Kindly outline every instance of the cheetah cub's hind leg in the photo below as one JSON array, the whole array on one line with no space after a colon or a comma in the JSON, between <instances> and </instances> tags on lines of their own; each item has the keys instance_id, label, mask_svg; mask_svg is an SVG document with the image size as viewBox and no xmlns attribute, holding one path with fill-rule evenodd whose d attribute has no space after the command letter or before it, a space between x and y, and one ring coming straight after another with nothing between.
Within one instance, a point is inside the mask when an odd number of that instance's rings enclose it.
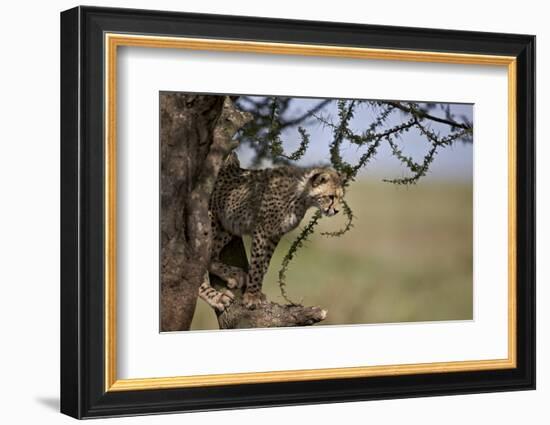
<instances>
[{"instance_id":1,"label":"cheetah cub's hind leg","mask_svg":"<svg viewBox=\"0 0 550 425\"><path fill-rule=\"evenodd\" d=\"M239 288L245 285L246 278L246 274L242 269L224 264L219 259L219 255L222 250L232 238L231 234L225 232L213 218L210 214L212 222L211 225L213 238L212 242L210 263L208 271L224 280L229 288ZM221 313L230 305L234 302L235 296L229 289L221 291L217 290L211 286L208 273L206 273L202 284L199 289L199 297L212 307Z\"/></svg>"},{"instance_id":2,"label":"cheetah cub's hind leg","mask_svg":"<svg viewBox=\"0 0 550 425\"><path fill-rule=\"evenodd\" d=\"M233 289L239 289L246 285L247 275L241 268L233 266L227 265L219 261L212 261L209 268L209 272L219 277L226 282L228 288Z\"/></svg>"},{"instance_id":3,"label":"cheetah cub's hind leg","mask_svg":"<svg viewBox=\"0 0 550 425\"><path fill-rule=\"evenodd\" d=\"M233 236L222 228L217 221L213 219L212 222L212 233L213 237L209 270L210 273L219 277L226 282L227 286L231 289L240 288L247 285L246 284L247 275L245 271L238 267L227 265L220 261L219 256L222 250L231 240Z\"/></svg>"}]
</instances>

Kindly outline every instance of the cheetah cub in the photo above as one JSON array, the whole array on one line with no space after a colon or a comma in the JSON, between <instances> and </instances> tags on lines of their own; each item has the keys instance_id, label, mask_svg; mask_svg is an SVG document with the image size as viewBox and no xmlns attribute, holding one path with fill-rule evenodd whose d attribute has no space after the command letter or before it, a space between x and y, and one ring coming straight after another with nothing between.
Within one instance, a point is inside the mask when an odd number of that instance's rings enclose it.
<instances>
[{"instance_id":1,"label":"cheetah cub","mask_svg":"<svg viewBox=\"0 0 550 425\"><path fill-rule=\"evenodd\" d=\"M236 156L233 152L226 160L218 176L210 204L213 243L209 272L222 278L230 289L244 287L243 303L250 309L265 301L265 295L261 292L262 282L274 251L282 236L298 226L309 208L316 207L326 216L333 216L339 212L344 194L342 177L332 168L301 168L290 166L261 170L242 169ZM218 257L222 249L234 236L252 235L252 239L250 264L248 274L239 268L223 264ZM230 290L220 294L206 282L200 288L199 295L213 307L222 312L234 299Z\"/></svg>"}]
</instances>

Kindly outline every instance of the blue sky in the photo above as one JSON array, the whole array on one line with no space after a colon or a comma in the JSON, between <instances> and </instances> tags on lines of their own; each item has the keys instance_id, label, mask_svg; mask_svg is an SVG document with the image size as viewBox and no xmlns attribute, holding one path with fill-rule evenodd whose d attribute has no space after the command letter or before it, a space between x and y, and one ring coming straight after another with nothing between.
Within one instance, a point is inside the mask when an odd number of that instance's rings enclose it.
<instances>
[{"instance_id":1,"label":"blue sky","mask_svg":"<svg viewBox=\"0 0 550 425\"><path fill-rule=\"evenodd\" d=\"M451 146L440 149L424 180L471 181L473 176L473 144L457 141ZM313 118L311 121L301 125L310 133L310 146L305 156L297 164L303 166L317 165L321 163L329 164L329 144L332 139L332 130ZM361 172L358 177L377 179L403 177L409 174L403 165L391 155L390 147L385 142L380 148L376 156ZM423 158L429 147L423 136L416 130L404 134L402 139L398 141L404 153L419 161ZM351 127L358 132L364 131L374 119L376 112L366 105L357 109ZM300 137L295 128L282 133L282 138L286 152L292 152L299 144ZM304 99L294 99L289 116L305 112L318 102L318 99ZM450 104L450 111L458 116L464 116L473 122L473 104ZM365 148L361 148L345 143L342 152L344 159L354 164ZM331 102L319 113L324 117L331 117L336 122L338 118L336 102ZM238 153L243 167L249 166L252 155L250 148L240 146ZM444 134L448 133L448 126L435 123L431 123L432 130ZM395 125L403 118L394 113L387 122L387 126ZM435 110L431 114L443 116L442 112Z\"/></svg>"}]
</instances>

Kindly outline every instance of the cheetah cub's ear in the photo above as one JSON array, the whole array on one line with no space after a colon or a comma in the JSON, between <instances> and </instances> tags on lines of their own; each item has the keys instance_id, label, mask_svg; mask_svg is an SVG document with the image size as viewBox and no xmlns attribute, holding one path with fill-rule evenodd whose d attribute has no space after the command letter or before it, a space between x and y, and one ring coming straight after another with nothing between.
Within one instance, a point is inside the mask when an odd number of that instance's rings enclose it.
<instances>
[{"instance_id":1,"label":"cheetah cub's ear","mask_svg":"<svg viewBox=\"0 0 550 425\"><path fill-rule=\"evenodd\" d=\"M310 179L312 187L316 187L328 181L326 174L324 171L321 170L316 172L312 175Z\"/></svg>"}]
</instances>

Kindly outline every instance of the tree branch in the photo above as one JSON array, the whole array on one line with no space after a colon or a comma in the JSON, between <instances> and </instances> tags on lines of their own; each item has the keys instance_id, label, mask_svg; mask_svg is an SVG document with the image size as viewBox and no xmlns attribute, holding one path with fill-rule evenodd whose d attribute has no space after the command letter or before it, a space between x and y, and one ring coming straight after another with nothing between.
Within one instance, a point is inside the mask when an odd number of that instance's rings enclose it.
<instances>
[{"instance_id":1,"label":"tree branch","mask_svg":"<svg viewBox=\"0 0 550 425\"><path fill-rule=\"evenodd\" d=\"M404 112L412 114L414 116L449 125L453 127L459 128L467 130L471 130L471 126L467 124L457 122L452 120L434 116L426 112L411 108L404 105L400 102L392 102L384 102Z\"/></svg>"},{"instance_id":2,"label":"tree branch","mask_svg":"<svg viewBox=\"0 0 550 425\"><path fill-rule=\"evenodd\" d=\"M259 309L251 310L246 308L239 300L230 305L222 314L218 315L218 322L221 329L257 328L280 327L291 327L312 325L325 319L327 315L327 311L318 307L307 307L296 305L282 305L271 302L262 304Z\"/></svg>"}]
</instances>

